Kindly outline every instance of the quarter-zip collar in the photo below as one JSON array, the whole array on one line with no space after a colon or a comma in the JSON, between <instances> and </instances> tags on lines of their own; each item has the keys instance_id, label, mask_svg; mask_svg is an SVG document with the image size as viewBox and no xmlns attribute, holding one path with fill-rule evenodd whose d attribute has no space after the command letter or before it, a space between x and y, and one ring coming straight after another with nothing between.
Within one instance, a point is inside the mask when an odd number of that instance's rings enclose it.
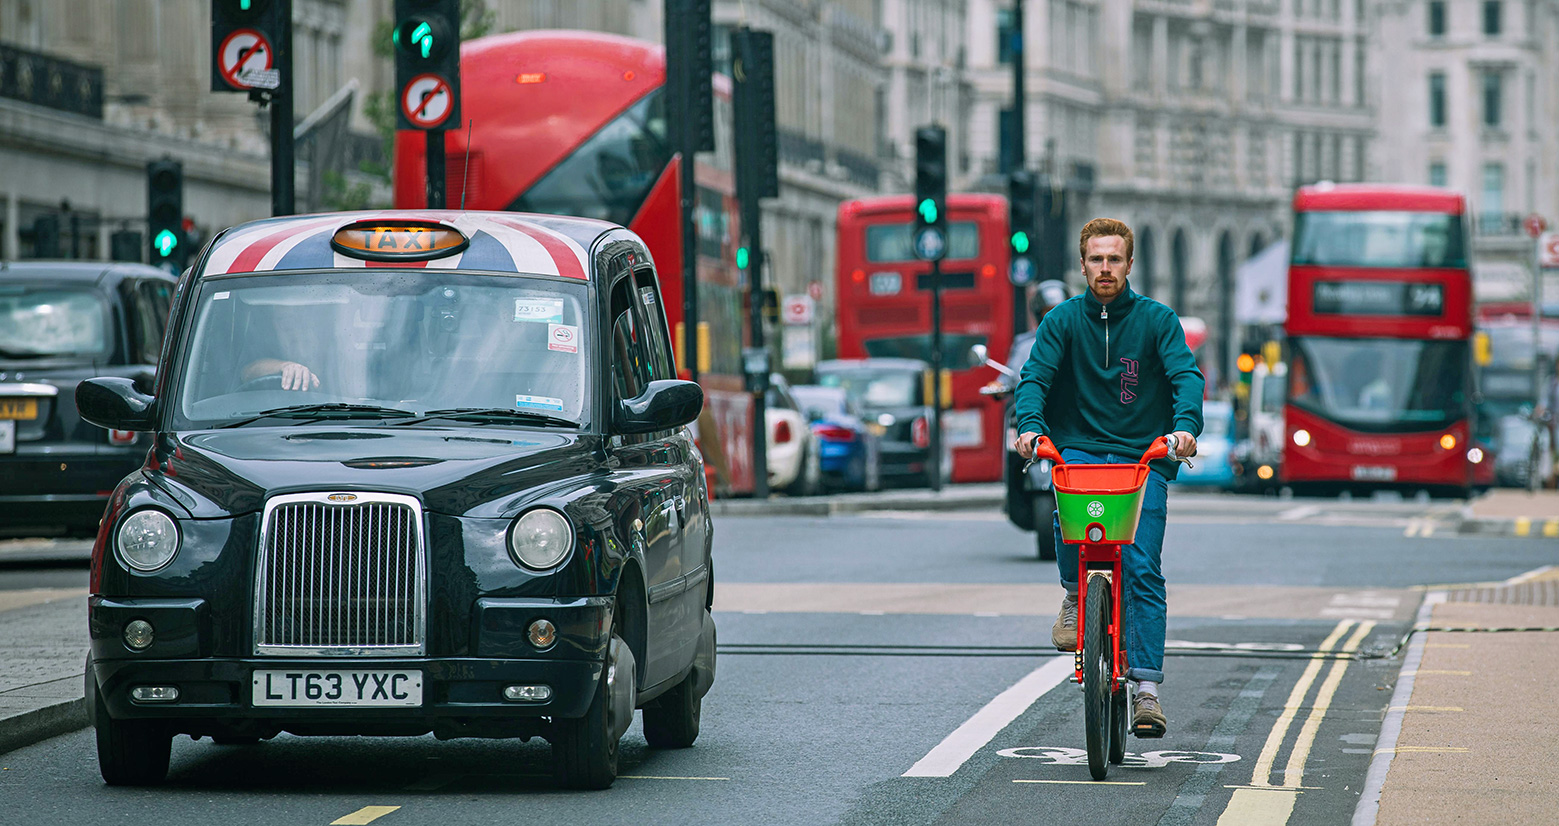
<instances>
[{"instance_id":1,"label":"quarter-zip collar","mask_svg":"<svg viewBox=\"0 0 1559 826\"><path fill-rule=\"evenodd\" d=\"M1108 305L1098 301L1091 290L1085 289L1082 294L1087 316L1103 327L1103 368L1107 370L1111 368L1110 345L1110 326L1112 321L1118 322L1129 314L1136 301L1136 296L1128 281L1118 295Z\"/></svg>"}]
</instances>

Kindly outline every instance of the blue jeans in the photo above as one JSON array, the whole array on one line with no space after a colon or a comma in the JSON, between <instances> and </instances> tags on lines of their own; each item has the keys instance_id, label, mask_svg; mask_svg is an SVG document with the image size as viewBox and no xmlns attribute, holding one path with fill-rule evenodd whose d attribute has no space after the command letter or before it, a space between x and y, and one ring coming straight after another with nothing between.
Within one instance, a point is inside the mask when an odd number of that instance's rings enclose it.
<instances>
[{"instance_id":1,"label":"blue jeans","mask_svg":"<svg viewBox=\"0 0 1559 826\"><path fill-rule=\"evenodd\" d=\"M1167 521L1167 480L1156 471L1150 471L1145 487L1145 494L1134 544L1122 547L1123 589L1122 623L1124 627L1129 668L1128 679L1162 682L1164 677L1162 669L1166 626L1166 587L1161 565L1161 549ZM1062 543L1058 514L1054 520L1055 542L1061 583L1069 594L1077 594L1079 555L1076 545ZM1096 464L1117 463L1137 463L1140 457L1111 454L1100 455L1073 449L1064 449L1061 456L1068 463Z\"/></svg>"}]
</instances>

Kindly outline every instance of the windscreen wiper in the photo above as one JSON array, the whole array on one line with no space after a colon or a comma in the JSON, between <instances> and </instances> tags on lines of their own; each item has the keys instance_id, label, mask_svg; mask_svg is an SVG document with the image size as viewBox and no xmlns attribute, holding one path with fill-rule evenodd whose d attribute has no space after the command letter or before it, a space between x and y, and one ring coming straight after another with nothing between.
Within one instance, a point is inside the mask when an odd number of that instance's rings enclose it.
<instances>
[{"instance_id":1,"label":"windscreen wiper","mask_svg":"<svg viewBox=\"0 0 1559 826\"><path fill-rule=\"evenodd\" d=\"M368 405L337 403L322 403L318 404L287 406L261 411L248 417L221 425L222 429L242 426L266 418L304 418L311 419L350 418L401 418L419 415L412 411Z\"/></svg>"},{"instance_id":2,"label":"windscreen wiper","mask_svg":"<svg viewBox=\"0 0 1559 826\"><path fill-rule=\"evenodd\" d=\"M0 358L18 360L52 358L64 358L75 357L79 354L71 352L52 352L27 349L16 349L5 347L0 347Z\"/></svg>"},{"instance_id":3,"label":"windscreen wiper","mask_svg":"<svg viewBox=\"0 0 1559 826\"><path fill-rule=\"evenodd\" d=\"M529 411L504 408L450 408L427 411L418 418L398 423L402 425L417 424L432 419L447 419L456 421L482 423L508 422L543 425L541 426L577 428L579 423L565 418Z\"/></svg>"}]
</instances>

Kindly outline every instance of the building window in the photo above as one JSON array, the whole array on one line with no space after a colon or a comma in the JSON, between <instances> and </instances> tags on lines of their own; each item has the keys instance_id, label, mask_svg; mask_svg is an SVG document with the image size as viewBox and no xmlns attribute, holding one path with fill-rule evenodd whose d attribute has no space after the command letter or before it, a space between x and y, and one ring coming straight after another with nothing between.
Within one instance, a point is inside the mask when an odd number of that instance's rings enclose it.
<instances>
[{"instance_id":1,"label":"building window","mask_svg":"<svg viewBox=\"0 0 1559 826\"><path fill-rule=\"evenodd\" d=\"M1434 72L1429 75L1429 124L1431 128L1443 128L1446 123L1445 75L1440 72Z\"/></svg>"},{"instance_id":2,"label":"building window","mask_svg":"<svg viewBox=\"0 0 1559 826\"><path fill-rule=\"evenodd\" d=\"M1015 28L1013 10L1009 8L1002 8L997 10L997 45L998 63L1002 65L1010 65L1015 61L1018 34Z\"/></svg>"},{"instance_id":3,"label":"building window","mask_svg":"<svg viewBox=\"0 0 1559 826\"><path fill-rule=\"evenodd\" d=\"M1484 0L1483 7L1483 32L1486 36L1495 37L1501 35L1502 21L1502 0Z\"/></svg>"},{"instance_id":4,"label":"building window","mask_svg":"<svg viewBox=\"0 0 1559 826\"><path fill-rule=\"evenodd\" d=\"M1504 169L1502 163L1490 162L1483 165L1483 193L1481 207L1483 222L1493 225L1497 225L1503 212Z\"/></svg>"},{"instance_id":5,"label":"building window","mask_svg":"<svg viewBox=\"0 0 1559 826\"><path fill-rule=\"evenodd\" d=\"M1446 5L1444 0L1432 0L1427 4L1428 12L1428 36L1433 37L1443 37L1446 32Z\"/></svg>"},{"instance_id":6,"label":"building window","mask_svg":"<svg viewBox=\"0 0 1559 826\"><path fill-rule=\"evenodd\" d=\"M1439 161L1435 161L1430 163L1428 171L1428 182L1430 186L1441 187L1447 186L1447 168L1444 162Z\"/></svg>"},{"instance_id":7,"label":"building window","mask_svg":"<svg viewBox=\"0 0 1559 826\"><path fill-rule=\"evenodd\" d=\"M1483 124L1489 128L1499 128L1501 124L1502 80L1502 73L1498 70L1490 69L1483 72Z\"/></svg>"}]
</instances>

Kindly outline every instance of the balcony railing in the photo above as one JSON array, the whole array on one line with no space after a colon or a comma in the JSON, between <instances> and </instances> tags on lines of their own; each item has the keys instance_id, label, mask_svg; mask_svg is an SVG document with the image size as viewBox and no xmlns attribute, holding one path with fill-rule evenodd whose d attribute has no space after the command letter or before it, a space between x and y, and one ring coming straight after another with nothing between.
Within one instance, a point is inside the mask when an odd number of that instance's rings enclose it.
<instances>
[{"instance_id":1,"label":"balcony railing","mask_svg":"<svg viewBox=\"0 0 1559 826\"><path fill-rule=\"evenodd\" d=\"M1476 214L1476 234L1480 237L1503 237L1518 236L1525 233L1523 226L1523 215L1516 213L1504 213L1491 212Z\"/></svg>"},{"instance_id":2,"label":"balcony railing","mask_svg":"<svg viewBox=\"0 0 1559 826\"><path fill-rule=\"evenodd\" d=\"M103 116L104 98L103 70L99 67L83 65L8 45L0 44L0 97L11 99L101 120Z\"/></svg>"},{"instance_id":3,"label":"balcony railing","mask_svg":"<svg viewBox=\"0 0 1559 826\"><path fill-rule=\"evenodd\" d=\"M845 172L846 176L851 182L874 190L879 184L879 166L875 161L867 157L842 149L836 151L836 161Z\"/></svg>"}]
</instances>

